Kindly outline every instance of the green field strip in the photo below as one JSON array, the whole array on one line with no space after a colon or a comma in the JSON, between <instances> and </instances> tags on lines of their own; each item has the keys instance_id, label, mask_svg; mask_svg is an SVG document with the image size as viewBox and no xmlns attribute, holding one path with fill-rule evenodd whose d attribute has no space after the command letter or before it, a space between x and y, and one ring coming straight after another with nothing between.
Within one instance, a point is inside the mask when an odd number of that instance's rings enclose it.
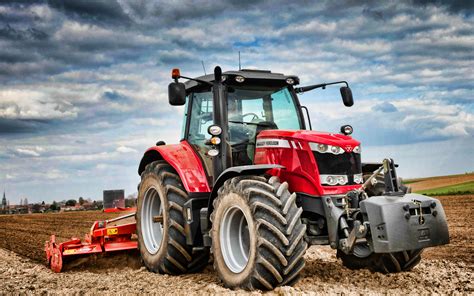
<instances>
[{"instance_id":1,"label":"green field strip","mask_svg":"<svg viewBox=\"0 0 474 296\"><path fill-rule=\"evenodd\" d=\"M474 194L474 181L471 181L467 182L454 185L447 186L431 189L426 190L416 191L416 193L427 195L435 196L444 195L455 195Z\"/></svg>"}]
</instances>

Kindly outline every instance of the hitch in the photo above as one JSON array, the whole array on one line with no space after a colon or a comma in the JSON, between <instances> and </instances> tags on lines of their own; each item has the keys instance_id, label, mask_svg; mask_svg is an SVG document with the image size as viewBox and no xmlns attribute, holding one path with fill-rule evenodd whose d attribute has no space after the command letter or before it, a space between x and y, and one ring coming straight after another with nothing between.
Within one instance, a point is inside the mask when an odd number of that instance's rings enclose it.
<instances>
[{"instance_id":1,"label":"hitch","mask_svg":"<svg viewBox=\"0 0 474 296\"><path fill-rule=\"evenodd\" d=\"M340 243L341 249L344 253L348 254L352 252L354 247L356 244L357 239L364 238L366 237L369 228L369 224L370 223L366 222L361 223L360 221L356 220L355 219L353 227L350 233L348 233L347 238L343 239L340 240Z\"/></svg>"}]
</instances>

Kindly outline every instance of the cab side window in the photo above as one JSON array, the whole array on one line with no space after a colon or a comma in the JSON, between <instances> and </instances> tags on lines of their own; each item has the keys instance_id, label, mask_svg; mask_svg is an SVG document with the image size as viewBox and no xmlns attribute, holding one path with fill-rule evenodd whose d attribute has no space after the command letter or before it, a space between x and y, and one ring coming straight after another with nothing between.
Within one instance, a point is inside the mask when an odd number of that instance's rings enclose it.
<instances>
[{"instance_id":1,"label":"cab side window","mask_svg":"<svg viewBox=\"0 0 474 296\"><path fill-rule=\"evenodd\" d=\"M212 93L208 92L202 93L195 93L191 95L192 106L191 109L189 131L188 141L193 144L203 147L205 142L208 127L213 123L213 114L212 97Z\"/></svg>"},{"instance_id":2,"label":"cab side window","mask_svg":"<svg viewBox=\"0 0 474 296\"><path fill-rule=\"evenodd\" d=\"M206 92L194 93L190 94L188 104L191 104L191 109L187 115L189 118L189 131L187 137L187 141L191 144L202 160L205 169L209 177L212 177L213 172L212 167L212 158L207 155L207 152L210 148L210 146L205 144L206 140L209 136L207 131L209 126L213 124L213 97L212 92L208 91Z\"/></svg>"}]
</instances>

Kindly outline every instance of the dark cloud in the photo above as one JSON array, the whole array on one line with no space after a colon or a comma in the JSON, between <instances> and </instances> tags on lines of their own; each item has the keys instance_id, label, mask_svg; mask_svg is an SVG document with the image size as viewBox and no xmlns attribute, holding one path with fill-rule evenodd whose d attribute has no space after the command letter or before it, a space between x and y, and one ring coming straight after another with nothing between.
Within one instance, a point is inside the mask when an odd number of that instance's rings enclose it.
<instances>
[{"instance_id":1,"label":"dark cloud","mask_svg":"<svg viewBox=\"0 0 474 296\"><path fill-rule=\"evenodd\" d=\"M47 123L43 121L25 120L14 119L2 118L0 116L0 134L5 135L12 135L26 133L34 133L39 131L47 126Z\"/></svg>"},{"instance_id":2,"label":"dark cloud","mask_svg":"<svg viewBox=\"0 0 474 296\"><path fill-rule=\"evenodd\" d=\"M130 21L127 15L123 11L121 6L114 0L96 0L92 1L86 0L47 0L50 7L54 8L64 13L69 16L79 18L87 21L91 21L101 23L113 22L115 24L126 24Z\"/></svg>"},{"instance_id":3,"label":"dark cloud","mask_svg":"<svg viewBox=\"0 0 474 296\"><path fill-rule=\"evenodd\" d=\"M177 24L188 23L194 20L219 16L228 13L234 14L254 8L258 9L262 6L278 7L283 5L284 1L273 1L270 3L260 0L249 0L235 1L231 0L219 1L200 0L196 1L185 0L177 2L163 1L154 1L138 0L136 1L121 1L122 8L135 22L146 26L161 25L167 27L173 27Z\"/></svg>"},{"instance_id":4,"label":"dark cloud","mask_svg":"<svg viewBox=\"0 0 474 296\"><path fill-rule=\"evenodd\" d=\"M48 38L48 34L40 30L33 28L29 28L25 30L21 30L15 29L8 24L5 27L0 29L0 38L4 39L17 40L44 40Z\"/></svg>"},{"instance_id":5,"label":"dark cloud","mask_svg":"<svg viewBox=\"0 0 474 296\"><path fill-rule=\"evenodd\" d=\"M372 108L374 111L378 111L386 113L397 112L398 110L394 105L388 102L384 102L376 105Z\"/></svg>"},{"instance_id":6,"label":"dark cloud","mask_svg":"<svg viewBox=\"0 0 474 296\"><path fill-rule=\"evenodd\" d=\"M474 1L468 0L413 0L413 3L419 5L425 6L427 5L431 5L444 6L450 8L448 9L454 13L462 12L465 13L472 14L474 9Z\"/></svg>"},{"instance_id":7,"label":"dark cloud","mask_svg":"<svg viewBox=\"0 0 474 296\"><path fill-rule=\"evenodd\" d=\"M131 102L131 99L125 95L118 93L120 92L114 91L107 91L103 93L102 98L103 98L107 101L109 101L119 103L127 103Z\"/></svg>"}]
</instances>

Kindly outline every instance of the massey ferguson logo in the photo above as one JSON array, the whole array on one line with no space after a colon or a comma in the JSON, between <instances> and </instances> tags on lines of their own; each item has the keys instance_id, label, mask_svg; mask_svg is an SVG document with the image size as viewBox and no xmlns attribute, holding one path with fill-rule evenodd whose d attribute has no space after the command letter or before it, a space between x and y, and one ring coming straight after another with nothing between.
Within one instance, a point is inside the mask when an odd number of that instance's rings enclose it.
<instances>
[{"instance_id":1,"label":"massey ferguson logo","mask_svg":"<svg viewBox=\"0 0 474 296\"><path fill-rule=\"evenodd\" d=\"M352 146L345 146L345 150L348 152L352 152L353 148Z\"/></svg>"}]
</instances>

